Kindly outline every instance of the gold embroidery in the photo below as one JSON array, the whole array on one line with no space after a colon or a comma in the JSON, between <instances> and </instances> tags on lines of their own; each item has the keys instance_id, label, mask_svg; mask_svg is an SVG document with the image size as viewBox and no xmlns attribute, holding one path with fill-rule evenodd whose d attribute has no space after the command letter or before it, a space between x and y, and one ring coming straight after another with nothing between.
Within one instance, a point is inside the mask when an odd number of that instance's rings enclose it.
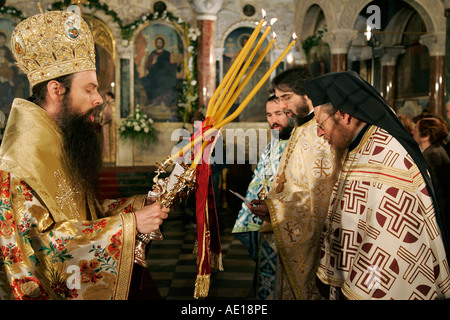
<instances>
[{"instance_id":1,"label":"gold embroidery","mask_svg":"<svg viewBox=\"0 0 450 320\"><path fill-rule=\"evenodd\" d=\"M37 298L41 295L41 290L36 282L33 281L29 281L24 283L19 287L21 287L21 291L23 292L25 296L36 299Z\"/></svg>"},{"instance_id":2,"label":"gold embroidery","mask_svg":"<svg viewBox=\"0 0 450 320\"><path fill-rule=\"evenodd\" d=\"M78 211L76 202L75 198L79 196L79 192L77 191L75 187L71 186L63 176L59 169L54 172L54 174L58 190L56 193L56 201L58 205L61 210L67 209L70 214L76 219L80 219L80 215Z\"/></svg>"},{"instance_id":3,"label":"gold embroidery","mask_svg":"<svg viewBox=\"0 0 450 320\"><path fill-rule=\"evenodd\" d=\"M121 249L121 254L117 269L118 270L115 290L114 295L114 300L125 300L128 298L129 290L131 279L134 263L134 255L135 233L136 228L135 223L135 218L134 213L129 213L127 214L121 214L120 216L122 223L122 235L121 240L122 244Z\"/></svg>"},{"instance_id":4,"label":"gold embroidery","mask_svg":"<svg viewBox=\"0 0 450 320\"><path fill-rule=\"evenodd\" d=\"M325 220L328 207L328 202L335 180L333 172L333 157L328 144L323 144L323 138L318 138L315 131L316 123L314 119L295 129L283 154L280 165L274 185L270 190L267 202L279 256L283 266L281 272L285 279L281 292L283 299L321 299L315 284L315 271L318 266L319 258L319 251L314 249L319 246L319 242Z\"/></svg>"}]
</instances>

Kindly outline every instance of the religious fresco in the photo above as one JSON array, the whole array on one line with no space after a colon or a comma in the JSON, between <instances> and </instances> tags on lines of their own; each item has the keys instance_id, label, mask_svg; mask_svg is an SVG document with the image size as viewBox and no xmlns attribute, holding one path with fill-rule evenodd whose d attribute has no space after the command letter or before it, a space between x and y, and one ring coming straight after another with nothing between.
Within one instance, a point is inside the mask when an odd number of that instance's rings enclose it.
<instances>
[{"instance_id":1,"label":"religious fresco","mask_svg":"<svg viewBox=\"0 0 450 320\"><path fill-rule=\"evenodd\" d=\"M137 34L134 41L134 105L140 105L141 111L148 115L156 121L179 121L178 103L180 88L185 77L184 59L185 51L185 47L180 35L180 31L171 24L163 21L154 21L143 27Z\"/></svg>"},{"instance_id":2,"label":"religious fresco","mask_svg":"<svg viewBox=\"0 0 450 320\"><path fill-rule=\"evenodd\" d=\"M246 27L241 27L232 31L225 40L223 59L223 75L225 75L254 30L254 28ZM245 122L262 122L266 121L265 105L269 94L270 80L267 81L258 92L241 113L234 121ZM236 109L264 75L270 67L270 59L267 55L238 98L233 106L230 110L230 113ZM259 55L263 52L269 41L265 39L259 51L246 71L250 71L254 63L258 59ZM255 42L256 44L259 40L259 36Z\"/></svg>"}]
</instances>

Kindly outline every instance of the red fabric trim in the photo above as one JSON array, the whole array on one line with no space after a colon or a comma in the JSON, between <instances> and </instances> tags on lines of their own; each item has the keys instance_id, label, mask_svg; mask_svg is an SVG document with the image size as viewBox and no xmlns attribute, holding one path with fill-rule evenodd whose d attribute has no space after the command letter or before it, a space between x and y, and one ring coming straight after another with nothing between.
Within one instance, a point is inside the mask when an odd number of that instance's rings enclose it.
<instances>
[{"instance_id":1,"label":"red fabric trim","mask_svg":"<svg viewBox=\"0 0 450 320\"><path fill-rule=\"evenodd\" d=\"M211 274L212 261L210 256L219 257L221 250L219 228L213 188L210 162L208 157L211 153L211 144L214 140L214 136L205 149L202 156L201 163L197 165L195 194L196 204L197 235L198 249L198 275L206 275ZM207 118L202 124L202 134L207 130L212 127L213 123L212 118ZM201 151L201 142L195 148L194 155Z\"/></svg>"}]
</instances>

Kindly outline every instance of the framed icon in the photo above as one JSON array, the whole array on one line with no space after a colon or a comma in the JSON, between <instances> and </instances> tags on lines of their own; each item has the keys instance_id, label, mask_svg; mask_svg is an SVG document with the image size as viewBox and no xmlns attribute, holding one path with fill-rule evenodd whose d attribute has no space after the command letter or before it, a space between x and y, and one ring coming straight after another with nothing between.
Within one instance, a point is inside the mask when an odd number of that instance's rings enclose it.
<instances>
[{"instance_id":1,"label":"framed icon","mask_svg":"<svg viewBox=\"0 0 450 320\"><path fill-rule=\"evenodd\" d=\"M137 34L134 41L134 105L140 104L140 110L156 121L179 121L178 102L181 89L182 83L186 76L185 71L185 57L187 49L184 42L184 36L181 30L171 23L157 20L158 21L152 21L142 27Z\"/></svg>"}]
</instances>

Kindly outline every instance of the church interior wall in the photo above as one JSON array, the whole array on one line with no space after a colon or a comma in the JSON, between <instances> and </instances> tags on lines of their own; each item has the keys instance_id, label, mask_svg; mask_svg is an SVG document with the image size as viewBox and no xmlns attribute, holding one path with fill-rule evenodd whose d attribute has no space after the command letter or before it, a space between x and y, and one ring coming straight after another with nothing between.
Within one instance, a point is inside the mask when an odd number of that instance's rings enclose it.
<instances>
[{"instance_id":1,"label":"church interior wall","mask_svg":"<svg viewBox=\"0 0 450 320\"><path fill-rule=\"evenodd\" d=\"M378 89L382 94L386 95L385 73L391 68L395 70L394 74L398 75L397 66L399 60L404 54L400 48L403 34L408 20L415 11L420 15L426 28L426 34L420 37L420 44L426 48L428 54L423 56L422 63L431 65L446 55L445 45L447 30L446 9L450 7L450 1L432 0L404 0L395 2L405 4L398 12L389 13L390 20L386 22L378 36L381 43L376 47L371 47L364 37L366 22L369 15L363 11L370 4L380 5L385 10L384 4L389 4L391 0L337 0L333 1L319 0L279 0L275 1L243 0L215 0L210 3L221 3L214 22L214 32L215 62L217 69L214 75L217 84L224 75L223 60L227 37L238 28L255 26L261 18L261 9L266 10L269 19L275 17L279 19L272 29L276 32L277 40L269 56L270 64L278 57L290 40L294 31L300 38L292 53L293 60L290 64L308 64L314 67L317 73L335 71L333 61L337 55L345 54L349 69L355 69ZM116 93L117 110L121 110L121 101L130 101L129 109L133 109L135 104L133 91L136 85L133 81L134 73L133 66L134 56L133 39L124 39L121 27L111 14L101 9L99 5L90 7L82 5L83 14L91 15L103 23L109 30L114 48L114 82L103 91L112 90ZM112 165L121 166L150 165L163 160L177 143L172 136L173 130L191 126L188 122L162 121L154 124L158 132L158 140L145 149L131 142L125 142L116 138L117 149L116 160ZM115 13L124 25L132 23L153 12L154 0L112 0L107 2L95 1L100 4L106 4L109 10ZM165 0L167 11L187 22L193 29L199 25L198 14L194 9L192 2L197 2L206 6L207 2L199 0ZM393 100L393 108L398 110L403 107L423 110L431 103L437 103L431 98L431 94ZM30 6L30 1L18 1L6 1L5 6L10 6L20 10L25 18L38 13L38 6ZM264 119L256 122L248 121L234 123L228 127L238 126L244 130L255 128L269 129ZM320 41L310 48L313 55L312 62L310 53L305 52L303 42L317 34L322 32ZM40 1L44 9L49 8L58 1ZM125 119L122 113L116 112L115 120L119 124ZM431 67L430 86L434 88L433 77L438 72ZM243 8L250 4L254 9L254 14L249 14ZM127 88L123 81L130 81ZM442 94L441 90L436 93L438 97ZM395 54L393 48L399 49ZM124 70L129 73L124 76ZM289 64L286 60L284 67Z\"/></svg>"}]
</instances>

